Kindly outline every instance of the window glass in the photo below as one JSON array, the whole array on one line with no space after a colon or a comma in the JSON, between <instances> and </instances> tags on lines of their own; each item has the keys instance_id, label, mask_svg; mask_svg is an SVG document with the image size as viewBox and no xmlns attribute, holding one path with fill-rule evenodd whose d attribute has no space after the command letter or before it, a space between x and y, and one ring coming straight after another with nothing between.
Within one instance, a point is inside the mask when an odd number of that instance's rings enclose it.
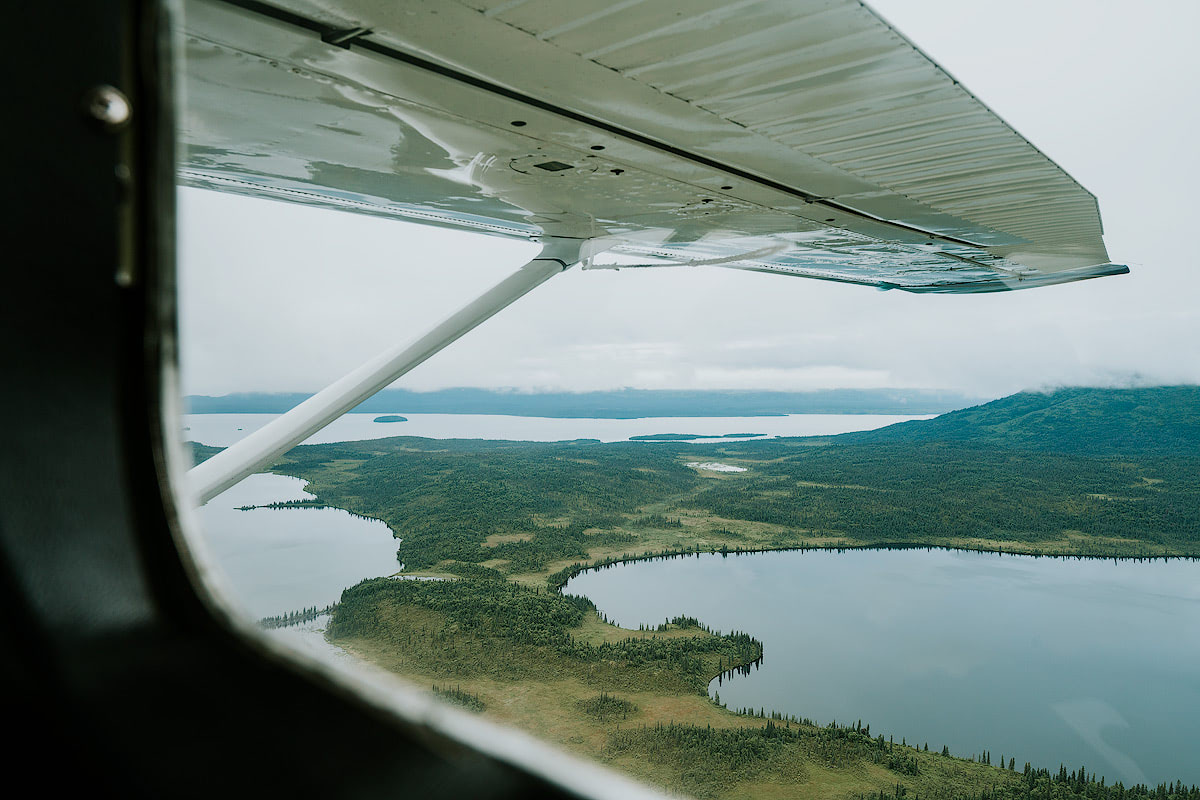
<instances>
[{"instance_id":1,"label":"window glass","mask_svg":"<svg viewBox=\"0 0 1200 800\"><path fill-rule=\"evenodd\" d=\"M1164 3L1117 15L1083 4L875 3L881 13L1099 198L1111 260L1132 265L1130 275L1020 291L959 295L917 294L680 263L668 246L692 234L718 258L725 229L704 227L702 207L676 209L683 222L637 251L603 252L502 303L492 291L540 255L537 227L577 231L578 217L534 214L513 198L548 197L594 169L550 152L506 160L460 143L498 124L417 110L375 88L377 58L352 75L299 53L285 64L278 19L255 38L222 20L254 16L221 4L188 4L180 116L179 301L184 409L180 432L198 465L239 443L387 349L419 339L471 303L492 303L495 316L198 508L195 545L210 554L230 603L299 650L377 664L453 705L670 791L690 796L1195 797L1200 611L1195 557L1200 554L1200 381L1198 283L1185 242L1195 166L1189 121L1195 115L1193 9ZM621 158L610 144L587 147L596 159ZM503 137L536 126L504 119Z\"/></svg>"}]
</instances>

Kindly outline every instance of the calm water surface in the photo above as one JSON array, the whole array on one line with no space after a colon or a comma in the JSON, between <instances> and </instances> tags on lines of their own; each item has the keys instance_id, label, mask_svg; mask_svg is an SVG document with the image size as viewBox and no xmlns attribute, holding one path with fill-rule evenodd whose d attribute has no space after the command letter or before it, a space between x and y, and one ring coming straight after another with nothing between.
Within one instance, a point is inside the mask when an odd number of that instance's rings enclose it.
<instances>
[{"instance_id":1,"label":"calm water surface","mask_svg":"<svg viewBox=\"0 0 1200 800\"><path fill-rule=\"evenodd\" d=\"M385 523L355 516L341 509L271 509L237 510L242 506L313 497L303 489L305 481L281 475L254 474L200 508L201 534L235 600L255 619L310 607L324 607L339 600L342 590L367 578L393 574L400 569L396 554L398 543Z\"/></svg>"},{"instance_id":2,"label":"calm water surface","mask_svg":"<svg viewBox=\"0 0 1200 800\"><path fill-rule=\"evenodd\" d=\"M1002 755L1057 770L1060 762L1130 784L1180 779L1200 784L1200 566L1196 561L1069 560L937 550L853 550L711 555L621 565L577 576L565 591L590 597L609 618L628 628L686 613L722 631L745 630L765 643L762 667L709 686L729 708L760 707L826 722L852 723L861 718L875 732L964 756L990 749L994 764Z\"/></svg>"},{"instance_id":3,"label":"calm water surface","mask_svg":"<svg viewBox=\"0 0 1200 800\"><path fill-rule=\"evenodd\" d=\"M732 417L652 417L632 419L550 418L497 415L446 414L410 414L397 411L409 421L398 423L374 423L377 414L346 414L305 442L312 444L403 436L530 441L558 441L587 438L608 442L628 440L632 436L665 433L699 434L719 437L732 433L748 433L784 436L826 435L877 428L912 419L928 419L932 416L803 414L780 416ZM214 446L228 446L279 416L274 414L184 414L184 439Z\"/></svg>"}]
</instances>

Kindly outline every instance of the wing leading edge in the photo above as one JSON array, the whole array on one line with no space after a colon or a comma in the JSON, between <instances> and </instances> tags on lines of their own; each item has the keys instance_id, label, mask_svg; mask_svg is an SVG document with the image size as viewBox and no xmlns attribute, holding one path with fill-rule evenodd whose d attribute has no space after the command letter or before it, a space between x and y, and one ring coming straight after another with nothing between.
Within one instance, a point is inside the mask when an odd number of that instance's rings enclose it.
<instances>
[{"instance_id":1,"label":"wing leading edge","mask_svg":"<svg viewBox=\"0 0 1200 800\"><path fill-rule=\"evenodd\" d=\"M851 0L763 0L730 7L715 1L608 6L559 0L382 3L346 0L336 10L302 0L273 5L188 0L185 27L187 65L179 181L191 185L529 239L550 236L595 240L616 253L654 259L658 265L712 263L727 267L921 292L966 293L1027 288L1128 272L1107 260L1095 198L870 10Z\"/></svg>"}]
</instances>

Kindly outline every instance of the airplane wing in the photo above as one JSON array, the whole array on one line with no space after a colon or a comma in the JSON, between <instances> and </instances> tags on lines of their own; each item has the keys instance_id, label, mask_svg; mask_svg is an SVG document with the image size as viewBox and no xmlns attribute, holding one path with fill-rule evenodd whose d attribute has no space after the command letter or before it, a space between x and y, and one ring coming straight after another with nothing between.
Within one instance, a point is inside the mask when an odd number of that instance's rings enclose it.
<instances>
[{"instance_id":1,"label":"airplane wing","mask_svg":"<svg viewBox=\"0 0 1200 800\"><path fill-rule=\"evenodd\" d=\"M590 252L613 252L645 265L711 265L921 292L963 293L1008 290L1124 273L1128 268L1108 262L1095 198L874 12L856 0L689 1L503 0L271 0L188 0L185 6L186 101L181 112L180 183L527 239L558 237L591 240ZM588 258L584 267L613 266Z\"/></svg>"}]
</instances>

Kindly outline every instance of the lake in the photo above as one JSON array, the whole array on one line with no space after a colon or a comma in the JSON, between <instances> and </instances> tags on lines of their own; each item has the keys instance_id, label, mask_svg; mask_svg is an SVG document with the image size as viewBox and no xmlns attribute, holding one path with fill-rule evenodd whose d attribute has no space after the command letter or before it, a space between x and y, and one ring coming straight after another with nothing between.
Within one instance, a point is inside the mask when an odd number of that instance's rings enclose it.
<instances>
[{"instance_id":1,"label":"lake","mask_svg":"<svg viewBox=\"0 0 1200 800\"><path fill-rule=\"evenodd\" d=\"M396 554L398 543L384 522L362 518L339 509L315 509L311 508L238 510L243 506L310 498L302 480L281 475L259 474L249 477L198 509L205 546L223 575L231 598L256 620L310 607L322 608L338 601L343 589L366 578L392 574L400 569Z\"/></svg>"},{"instance_id":2,"label":"lake","mask_svg":"<svg viewBox=\"0 0 1200 800\"><path fill-rule=\"evenodd\" d=\"M312 444L402 436L529 441L560 441L578 439L597 439L605 442L624 441L636 436L670 433L699 434L720 437L733 433L752 433L770 436L795 436L826 435L877 428L912 419L929 419L932 415L914 416L851 414L798 414L778 416L729 417L653 417L629 419L557 418L462 414L411 414L400 411L408 422L377 423L373 420L382 414L347 414L305 441ZM275 414L184 414L184 439L214 446L228 446L279 416ZM733 439L703 439L699 442L728 441Z\"/></svg>"},{"instance_id":3,"label":"lake","mask_svg":"<svg viewBox=\"0 0 1200 800\"><path fill-rule=\"evenodd\" d=\"M729 708L764 708L828 723L870 723L871 731L966 757L989 749L994 764L1002 756L1056 771L1060 762L1130 784L1180 779L1200 784L1200 564L1190 560L1148 561L1043 558L944 550L792 551L723 556L719 554L623 564L579 575L564 590L589 597L609 618L626 627L658 623L677 615L691 615L719 631L745 630L765 644L761 667L713 682L709 689Z\"/></svg>"}]
</instances>

